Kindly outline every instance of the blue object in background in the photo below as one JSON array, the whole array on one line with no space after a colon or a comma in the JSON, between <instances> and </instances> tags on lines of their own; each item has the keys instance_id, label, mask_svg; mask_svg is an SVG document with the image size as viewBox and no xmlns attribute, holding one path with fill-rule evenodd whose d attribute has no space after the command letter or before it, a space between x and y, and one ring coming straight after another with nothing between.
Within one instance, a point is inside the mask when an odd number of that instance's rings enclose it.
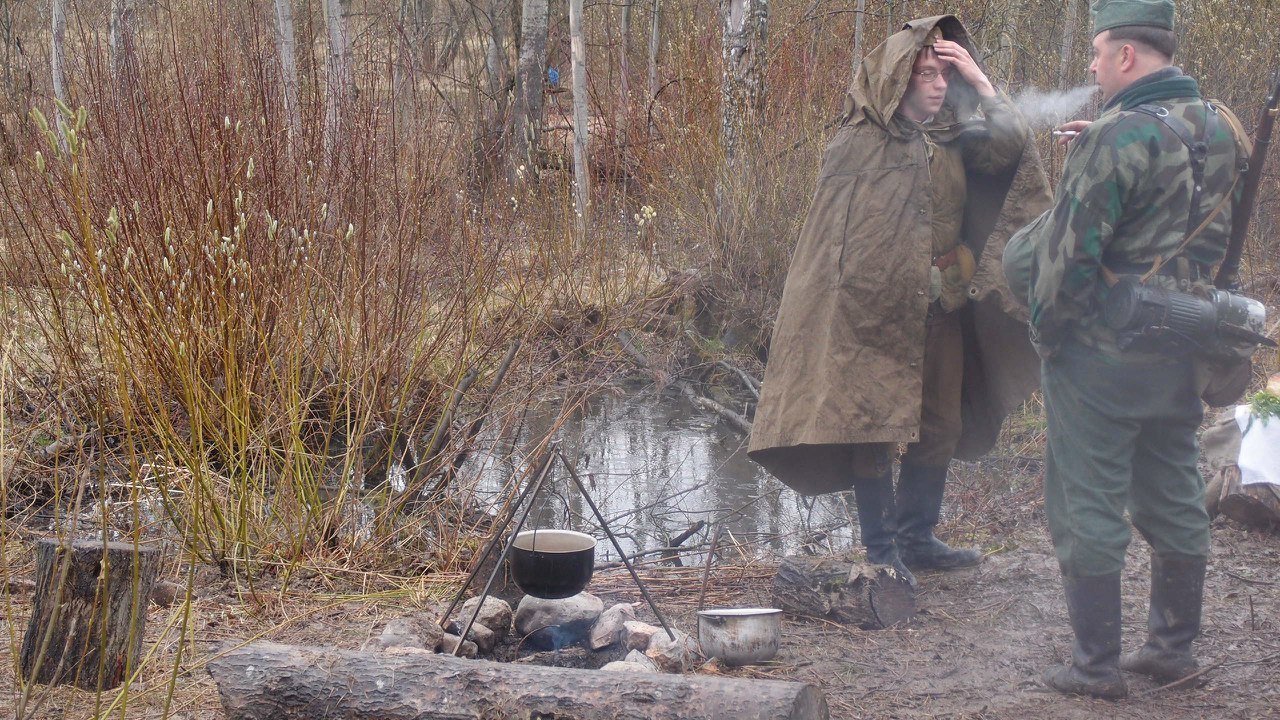
<instances>
[{"instance_id":1,"label":"blue object in background","mask_svg":"<svg viewBox=\"0 0 1280 720\"><path fill-rule=\"evenodd\" d=\"M557 69L553 67L548 67L547 72L547 80L549 85L554 87L558 85L560 75Z\"/></svg>"}]
</instances>

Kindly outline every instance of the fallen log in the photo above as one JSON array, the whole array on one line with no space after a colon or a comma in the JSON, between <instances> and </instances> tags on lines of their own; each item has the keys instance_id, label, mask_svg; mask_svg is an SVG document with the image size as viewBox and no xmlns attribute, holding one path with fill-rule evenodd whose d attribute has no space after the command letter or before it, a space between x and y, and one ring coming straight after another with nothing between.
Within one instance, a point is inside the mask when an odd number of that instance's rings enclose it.
<instances>
[{"instance_id":1,"label":"fallen log","mask_svg":"<svg viewBox=\"0 0 1280 720\"><path fill-rule=\"evenodd\" d=\"M892 626L913 616L916 610L914 591L905 579L885 565L868 565L845 558L826 556L819 557L791 556L783 559L774 578L773 595L777 607L791 614L826 619L867 629L881 629Z\"/></svg>"},{"instance_id":2,"label":"fallen log","mask_svg":"<svg viewBox=\"0 0 1280 720\"><path fill-rule=\"evenodd\" d=\"M40 539L35 545L37 572L31 616L21 649L20 668L23 679L43 684L65 684L88 690L109 689L120 686L137 666L152 586L158 570L160 554L158 548L120 542L82 541L67 543L54 539Z\"/></svg>"},{"instance_id":3,"label":"fallen log","mask_svg":"<svg viewBox=\"0 0 1280 720\"><path fill-rule=\"evenodd\" d=\"M549 718L560 720L756 720L829 718L828 709L821 691L812 685L789 682L641 673L614 673L462 659L429 653L373 653L260 642L224 651L207 664L229 720L287 720L332 717L350 720Z\"/></svg>"}]
</instances>

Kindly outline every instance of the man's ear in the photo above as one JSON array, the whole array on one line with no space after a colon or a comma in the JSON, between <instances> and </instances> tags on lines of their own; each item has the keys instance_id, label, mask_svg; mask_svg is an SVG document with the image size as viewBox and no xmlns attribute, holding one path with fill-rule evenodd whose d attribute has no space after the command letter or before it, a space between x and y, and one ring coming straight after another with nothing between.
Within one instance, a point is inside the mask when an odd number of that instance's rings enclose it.
<instances>
[{"instance_id":1,"label":"man's ear","mask_svg":"<svg viewBox=\"0 0 1280 720\"><path fill-rule=\"evenodd\" d=\"M1126 72L1133 69L1137 62L1138 56L1138 52L1135 46L1126 42L1122 47L1120 53L1120 65L1122 70Z\"/></svg>"}]
</instances>

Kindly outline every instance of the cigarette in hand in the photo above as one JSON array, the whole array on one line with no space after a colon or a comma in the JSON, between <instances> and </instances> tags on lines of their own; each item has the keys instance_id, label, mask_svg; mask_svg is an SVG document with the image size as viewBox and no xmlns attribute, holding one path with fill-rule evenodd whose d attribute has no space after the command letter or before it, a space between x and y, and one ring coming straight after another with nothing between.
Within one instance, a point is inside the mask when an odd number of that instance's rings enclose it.
<instances>
[{"instance_id":1,"label":"cigarette in hand","mask_svg":"<svg viewBox=\"0 0 1280 720\"><path fill-rule=\"evenodd\" d=\"M1068 130L1065 131L1057 130L1052 131L1052 135L1056 136L1071 137L1076 137L1079 133L1078 131Z\"/></svg>"}]
</instances>

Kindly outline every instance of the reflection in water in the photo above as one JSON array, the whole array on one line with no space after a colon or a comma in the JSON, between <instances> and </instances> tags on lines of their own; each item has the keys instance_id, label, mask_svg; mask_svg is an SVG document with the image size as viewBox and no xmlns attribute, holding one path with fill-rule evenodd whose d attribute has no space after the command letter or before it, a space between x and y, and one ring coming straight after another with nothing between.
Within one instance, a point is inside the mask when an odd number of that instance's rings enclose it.
<instances>
[{"instance_id":1,"label":"reflection in water","mask_svg":"<svg viewBox=\"0 0 1280 720\"><path fill-rule=\"evenodd\" d=\"M833 495L814 499L800 498L745 457L746 439L675 394L656 396L651 390L624 397L603 394L577 413L555 435L627 554L657 550L698 521L724 524L721 558L732 559L740 552L753 556L772 553L796 553L818 533L814 547L819 553L850 546L852 505ZM525 527L579 529L601 538L596 561L616 560L617 553L605 539L590 509L558 463L540 494ZM481 501L497 504L504 485L523 469L529 440L545 436L555 418L554 407L531 412L516 437L493 440L490 452L475 455L481 474ZM703 529L681 545L694 550L709 543L709 528ZM686 555L685 564L703 562L701 555Z\"/></svg>"}]
</instances>

